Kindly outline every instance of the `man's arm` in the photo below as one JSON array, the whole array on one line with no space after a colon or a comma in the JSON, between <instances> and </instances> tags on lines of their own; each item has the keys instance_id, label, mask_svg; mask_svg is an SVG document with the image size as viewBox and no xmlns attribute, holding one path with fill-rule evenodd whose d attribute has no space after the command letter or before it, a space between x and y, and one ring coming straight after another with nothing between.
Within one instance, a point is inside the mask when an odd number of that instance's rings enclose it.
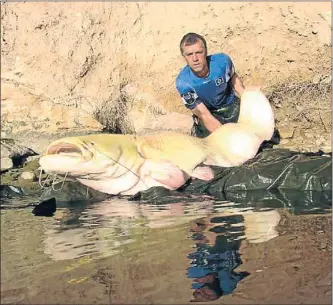
<instances>
[{"instance_id":1,"label":"man's arm","mask_svg":"<svg viewBox=\"0 0 333 305\"><path fill-rule=\"evenodd\" d=\"M222 125L210 112L204 104L205 103L199 103L192 111L192 113L201 119L206 128L212 133L213 132L219 127Z\"/></svg>"},{"instance_id":2,"label":"man's arm","mask_svg":"<svg viewBox=\"0 0 333 305\"><path fill-rule=\"evenodd\" d=\"M234 73L231 79L231 82L234 89L238 96L241 97L245 89L244 85L243 85L242 81L239 77L237 73Z\"/></svg>"}]
</instances>

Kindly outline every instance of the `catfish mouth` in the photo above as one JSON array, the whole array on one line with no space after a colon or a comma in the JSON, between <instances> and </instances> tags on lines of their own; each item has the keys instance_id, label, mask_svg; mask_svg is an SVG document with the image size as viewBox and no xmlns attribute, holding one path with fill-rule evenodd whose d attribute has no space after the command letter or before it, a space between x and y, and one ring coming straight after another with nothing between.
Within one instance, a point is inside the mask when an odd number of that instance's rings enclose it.
<instances>
[{"instance_id":1,"label":"catfish mouth","mask_svg":"<svg viewBox=\"0 0 333 305\"><path fill-rule=\"evenodd\" d=\"M82 156L82 152L80 148L77 145L69 143L62 142L57 144L50 146L47 151L47 155L54 155L58 154L59 155L78 156Z\"/></svg>"}]
</instances>

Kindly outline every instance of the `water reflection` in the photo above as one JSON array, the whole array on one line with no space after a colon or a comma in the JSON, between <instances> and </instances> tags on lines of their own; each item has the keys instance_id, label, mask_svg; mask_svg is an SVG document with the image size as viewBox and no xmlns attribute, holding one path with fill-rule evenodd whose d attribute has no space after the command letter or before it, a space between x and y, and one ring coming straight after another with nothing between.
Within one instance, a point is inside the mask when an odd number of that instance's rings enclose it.
<instances>
[{"instance_id":1,"label":"water reflection","mask_svg":"<svg viewBox=\"0 0 333 305\"><path fill-rule=\"evenodd\" d=\"M193 201L198 194L207 196L213 200L218 202L225 201L236 203L240 207L249 207L254 209L269 208L288 208L292 214L299 214L330 213L332 206L332 191L302 191L294 189L278 189L238 190L232 190L226 191L219 188L208 188L204 181L197 179L187 186L185 190L177 191L167 191L156 188L152 188L146 191L136 195L135 199L149 203L154 203L157 197L159 204L166 203L175 203L183 200L187 202Z\"/></svg>"},{"instance_id":2,"label":"water reflection","mask_svg":"<svg viewBox=\"0 0 333 305\"><path fill-rule=\"evenodd\" d=\"M195 243L195 251L189 254L188 257L191 261L190 266L187 273L189 278L193 278L192 290L194 289L192 301L211 301L217 299L223 295L229 295L236 287L238 282L250 274L246 271L238 272L234 271L242 263L239 251L242 240L246 239L253 243L264 242L277 236L277 232L275 229L280 220L280 214L275 210L263 211L257 212L235 209L232 214L227 212L203 218L192 223L191 229L192 233L192 238Z\"/></svg>"},{"instance_id":3,"label":"water reflection","mask_svg":"<svg viewBox=\"0 0 333 305\"><path fill-rule=\"evenodd\" d=\"M57 211L55 225L46 232L44 252L54 260L61 260L72 259L86 256L97 258L119 254L128 255L128 246L139 240L141 244L140 248L149 255L149 249L156 241L146 238L149 234L149 230L160 230L166 228L175 228L179 225L184 225L188 227L194 250L188 252L188 266L184 266L183 274L192 280L193 297L192 301L210 301L231 293L236 287L238 282L248 276L248 272L234 270L242 264L239 249L243 240L252 243L262 243L278 236L276 228L280 220L280 215L276 209L262 209L255 210L250 207L237 208L233 202L216 202L207 200L200 202L183 202L159 205L134 203L121 199L114 198L103 202L85 206L66 208ZM177 242L183 243L181 236Z\"/></svg>"},{"instance_id":4,"label":"water reflection","mask_svg":"<svg viewBox=\"0 0 333 305\"><path fill-rule=\"evenodd\" d=\"M168 203L159 203L137 202L115 197L98 203L76 202L59 204L54 218L41 219L44 232L43 252L53 260L68 260L84 257L88 260L113 256L107 262L133 261L133 266L140 265L137 259L139 257L150 266L152 258L170 267L166 272L182 274L178 283L186 281L189 296L193 296L192 301L210 301L231 293L236 289L240 281L248 281L247 272L242 263L241 251L243 243L263 243L278 237L277 227L280 221L280 208L286 209L295 214L331 212L331 196L325 197L326 193L309 194L297 197L297 192L282 196L268 192L239 192L224 194L234 201L226 200L215 201L207 196L198 197L196 202L194 196L189 199L178 195L177 202L171 203L176 197L161 197ZM173 264L169 258L174 256L184 258L185 263ZM152 265L150 272L160 272ZM296 197L305 200L303 206ZM170 246L171 251L171 255L165 251ZM186 232L190 233L186 240ZM192 283L192 291L188 282ZM125 271L123 265L121 271Z\"/></svg>"},{"instance_id":5,"label":"water reflection","mask_svg":"<svg viewBox=\"0 0 333 305\"><path fill-rule=\"evenodd\" d=\"M123 245L129 244L146 234L146 229L155 229L174 226L184 223L197 218L197 215L204 215L212 211L212 202L206 201L189 204L182 202L172 204L154 205L133 203L122 199L113 198L96 204L86 205L70 206L66 208L58 209L55 217L56 221L51 229L46 231L45 246L45 253L55 260L72 259L88 255L93 255L96 257L103 257L112 255L118 253Z\"/></svg>"},{"instance_id":6,"label":"water reflection","mask_svg":"<svg viewBox=\"0 0 333 305\"><path fill-rule=\"evenodd\" d=\"M293 215L330 213L332 206L332 191L304 191L271 189L273 190L258 190L248 191L228 192L223 195L223 200L226 200L237 203L237 207L250 207L255 209L266 208L287 208Z\"/></svg>"},{"instance_id":7,"label":"water reflection","mask_svg":"<svg viewBox=\"0 0 333 305\"><path fill-rule=\"evenodd\" d=\"M246 238L251 242L262 242L277 236L275 228L279 220L279 213L275 210L264 211L259 213L248 207L244 208L235 207L233 203L227 202L215 203L211 201L194 202L188 203L182 202L170 204L155 205L135 203L116 198L90 205L72 205L66 208L58 209L55 216L56 221L51 228L46 231L45 246L45 253L55 260L71 259L93 254L97 257L108 256L118 253L123 245L129 244L146 234L146 229L154 229L172 227L189 222L208 215L214 215L209 223L209 231L205 231L208 239L213 238L211 234L223 234L227 236L232 233L233 238ZM238 217L234 218L243 226L237 229L235 222L232 227L225 225L211 225L215 222L219 223L219 217L225 217L237 213L243 213L242 220ZM229 216L232 220L234 216Z\"/></svg>"},{"instance_id":8,"label":"water reflection","mask_svg":"<svg viewBox=\"0 0 333 305\"><path fill-rule=\"evenodd\" d=\"M191 230L193 233L192 238L195 243L195 252L190 253L188 257L191 261L188 271L188 277L193 279L192 289L194 289L192 301L211 301L216 299L223 295L230 294L236 288L237 282L245 277L249 274L245 272L236 272L233 270L242 263L238 250L240 246L241 239L244 238L244 226L240 225L244 220L243 216L227 216L223 217L208 217L200 220L193 223Z\"/></svg>"}]
</instances>

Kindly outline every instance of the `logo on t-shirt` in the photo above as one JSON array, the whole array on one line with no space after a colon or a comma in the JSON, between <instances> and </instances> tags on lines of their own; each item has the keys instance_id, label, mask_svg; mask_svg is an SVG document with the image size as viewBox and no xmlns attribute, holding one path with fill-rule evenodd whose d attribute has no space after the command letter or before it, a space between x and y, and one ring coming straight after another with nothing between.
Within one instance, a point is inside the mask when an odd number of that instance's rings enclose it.
<instances>
[{"instance_id":1,"label":"logo on t-shirt","mask_svg":"<svg viewBox=\"0 0 333 305\"><path fill-rule=\"evenodd\" d=\"M223 82L224 84L224 81L222 77L219 78L218 77L215 81L217 87L218 86L222 84Z\"/></svg>"},{"instance_id":2,"label":"logo on t-shirt","mask_svg":"<svg viewBox=\"0 0 333 305\"><path fill-rule=\"evenodd\" d=\"M193 105L198 97L198 95L194 92L188 92L188 93L181 96L182 100L185 105Z\"/></svg>"}]
</instances>

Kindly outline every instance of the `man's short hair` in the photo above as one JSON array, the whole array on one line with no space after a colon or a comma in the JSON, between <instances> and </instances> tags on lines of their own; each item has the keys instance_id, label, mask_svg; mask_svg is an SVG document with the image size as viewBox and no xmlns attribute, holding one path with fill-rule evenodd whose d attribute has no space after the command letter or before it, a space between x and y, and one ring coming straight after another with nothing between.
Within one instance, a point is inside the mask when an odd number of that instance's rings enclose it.
<instances>
[{"instance_id":1,"label":"man's short hair","mask_svg":"<svg viewBox=\"0 0 333 305\"><path fill-rule=\"evenodd\" d=\"M180 44L180 49L182 56L183 54L183 47L186 46L192 45L198 42L199 41L201 41L203 45L206 52L207 54L207 47L206 40L201 35L194 33L188 33L182 37Z\"/></svg>"}]
</instances>

